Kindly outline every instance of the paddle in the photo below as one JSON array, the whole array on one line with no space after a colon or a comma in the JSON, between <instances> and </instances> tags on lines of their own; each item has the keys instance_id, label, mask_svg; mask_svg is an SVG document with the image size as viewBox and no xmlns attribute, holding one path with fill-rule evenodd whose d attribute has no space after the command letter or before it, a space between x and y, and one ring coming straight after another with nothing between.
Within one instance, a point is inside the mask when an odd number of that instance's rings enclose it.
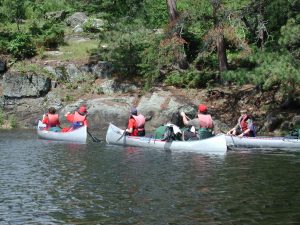
<instances>
[{"instance_id":1,"label":"paddle","mask_svg":"<svg viewBox=\"0 0 300 225\"><path fill-rule=\"evenodd\" d=\"M116 140L118 141L122 138L123 138L126 133L126 130L124 130L123 134Z\"/></svg>"},{"instance_id":2,"label":"paddle","mask_svg":"<svg viewBox=\"0 0 300 225\"><path fill-rule=\"evenodd\" d=\"M90 136L92 138L93 142L101 142L103 141L95 137L87 130L87 132Z\"/></svg>"}]
</instances>

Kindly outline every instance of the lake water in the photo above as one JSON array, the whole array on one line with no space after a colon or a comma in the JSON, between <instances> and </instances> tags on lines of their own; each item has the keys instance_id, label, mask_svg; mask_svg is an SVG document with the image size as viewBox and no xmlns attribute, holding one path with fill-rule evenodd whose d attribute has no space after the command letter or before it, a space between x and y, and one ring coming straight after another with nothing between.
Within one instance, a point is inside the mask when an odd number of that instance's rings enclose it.
<instances>
[{"instance_id":1,"label":"lake water","mask_svg":"<svg viewBox=\"0 0 300 225\"><path fill-rule=\"evenodd\" d=\"M38 140L34 131L0 131L0 224L130 224L152 225L236 224L300 224L300 154L295 152L253 153L229 153L224 156L205 155L193 153L173 153L160 150L113 146L102 143L94 143L90 141L85 145L62 143Z\"/></svg>"}]
</instances>

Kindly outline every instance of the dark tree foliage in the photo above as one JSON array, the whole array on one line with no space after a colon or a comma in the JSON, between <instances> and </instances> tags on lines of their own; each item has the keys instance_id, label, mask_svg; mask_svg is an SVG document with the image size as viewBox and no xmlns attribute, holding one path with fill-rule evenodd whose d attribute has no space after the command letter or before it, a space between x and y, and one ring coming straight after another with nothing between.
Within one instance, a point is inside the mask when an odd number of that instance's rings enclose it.
<instances>
[{"instance_id":1,"label":"dark tree foliage","mask_svg":"<svg viewBox=\"0 0 300 225\"><path fill-rule=\"evenodd\" d=\"M63 21L45 29L43 25L50 21L45 21L44 14L51 11L65 10L69 15L76 11L84 12L91 18L103 19L108 22L104 29L99 34L99 45L98 54L102 60L110 61L113 65L118 76L139 76L150 84L153 80L182 87L200 87L212 85L221 78L222 81L238 84L252 83L263 89L271 89L275 87L291 95L297 92L297 88L300 84L300 0L130 0L1 0L0 5L0 52L4 54L11 54L20 59L34 55L36 47L59 47L63 42L65 25ZM104 50L101 46L107 46ZM34 18L37 24L33 23Z\"/></svg>"}]
</instances>

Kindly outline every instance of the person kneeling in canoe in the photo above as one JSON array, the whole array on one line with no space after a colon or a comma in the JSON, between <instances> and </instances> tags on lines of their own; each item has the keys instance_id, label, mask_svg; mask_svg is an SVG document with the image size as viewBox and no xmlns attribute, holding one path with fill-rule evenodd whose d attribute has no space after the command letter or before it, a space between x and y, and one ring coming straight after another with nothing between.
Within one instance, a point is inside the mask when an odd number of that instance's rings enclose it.
<instances>
[{"instance_id":1,"label":"person kneeling in canoe","mask_svg":"<svg viewBox=\"0 0 300 225\"><path fill-rule=\"evenodd\" d=\"M61 130L60 125L59 116L56 112L56 109L54 107L50 107L48 110L48 113L47 113L43 115L42 124L43 122L46 126L46 128L45 129L50 131L59 132Z\"/></svg>"},{"instance_id":2,"label":"person kneeling in canoe","mask_svg":"<svg viewBox=\"0 0 300 225\"><path fill-rule=\"evenodd\" d=\"M78 111L76 111L72 114L69 112L66 113L65 116L68 121L72 123L72 127L67 130L69 131L73 130L82 126L88 126L87 114L87 110L85 106L81 106Z\"/></svg>"},{"instance_id":3,"label":"person kneeling in canoe","mask_svg":"<svg viewBox=\"0 0 300 225\"><path fill-rule=\"evenodd\" d=\"M241 112L241 116L238 118L238 122L235 127L234 127L226 133L229 135L232 135L241 137L245 136L250 137L255 137L256 135L255 126L254 126L252 118L247 114L247 110L243 109L239 112Z\"/></svg>"},{"instance_id":4,"label":"person kneeling in canoe","mask_svg":"<svg viewBox=\"0 0 300 225\"><path fill-rule=\"evenodd\" d=\"M183 121L184 125L189 126L194 126L197 132L200 139L205 139L213 136L214 123L213 122L211 115L207 113L207 108L205 105L201 104L200 104L198 108L198 118L195 118L189 121L185 113L183 112L180 113L183 119Z\"/></svg>"},{"instance_id":5,"label":"person kneeling in canoe","mask_svg":"<svg viewBox=\"0 0 300 225\"><path fill-rule=\"evenodd\" d=\"M145 117L141 114L138 115L137 110L136 108L132 108L131 111L130 117L128 121L128 125L126 130L126 134L130 136L145 136L145 121L146 121Z\"/></svg>"}]
</instances>

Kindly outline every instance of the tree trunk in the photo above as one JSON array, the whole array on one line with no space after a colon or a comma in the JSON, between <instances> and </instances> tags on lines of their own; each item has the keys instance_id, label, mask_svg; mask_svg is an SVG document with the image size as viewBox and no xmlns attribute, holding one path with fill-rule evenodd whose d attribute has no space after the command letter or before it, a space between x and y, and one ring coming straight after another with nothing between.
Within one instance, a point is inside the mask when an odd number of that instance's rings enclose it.
<instances>
[{"instance_id":1,"label":"tree trunk","mask_svg":"<svg viewBox=\"0 0 300 225\"><path fill-rule=\"evenodd\" d=\"M220 72L226 71L228 66L226 51L223 29L220 24L218 17L219 10L221 6L219 1L214 1L216 2L212 2L213 8L214 27L215 29L218 33L216 40L215 39L216 44L218 60L219 64L219 68Z\"/></svg>"},{"instance_id":2,"label":"tree trunk","mask_svg":"<svg viewBox=\"0 0 300 225\"><path fill-rule=\"evenodd\" d=\"M169 18L170 23L173 23L177 19L179 15L176 8L176 0L166 0L168 9L169 17Z\"/></svg>"},{"instance_id":3,"label":"tree trunk","mask_svg":"<svg viewBox=\"0 0 300 225\"><path fill-rule=\"evenodd\" d=\"M219 36L217 40L217 53L219 64L219 68L220 72L226 71L228 66L227 59L225 43L224 39L224 35L221 33L217 36Z\"/></svg>"}]
</instances>

